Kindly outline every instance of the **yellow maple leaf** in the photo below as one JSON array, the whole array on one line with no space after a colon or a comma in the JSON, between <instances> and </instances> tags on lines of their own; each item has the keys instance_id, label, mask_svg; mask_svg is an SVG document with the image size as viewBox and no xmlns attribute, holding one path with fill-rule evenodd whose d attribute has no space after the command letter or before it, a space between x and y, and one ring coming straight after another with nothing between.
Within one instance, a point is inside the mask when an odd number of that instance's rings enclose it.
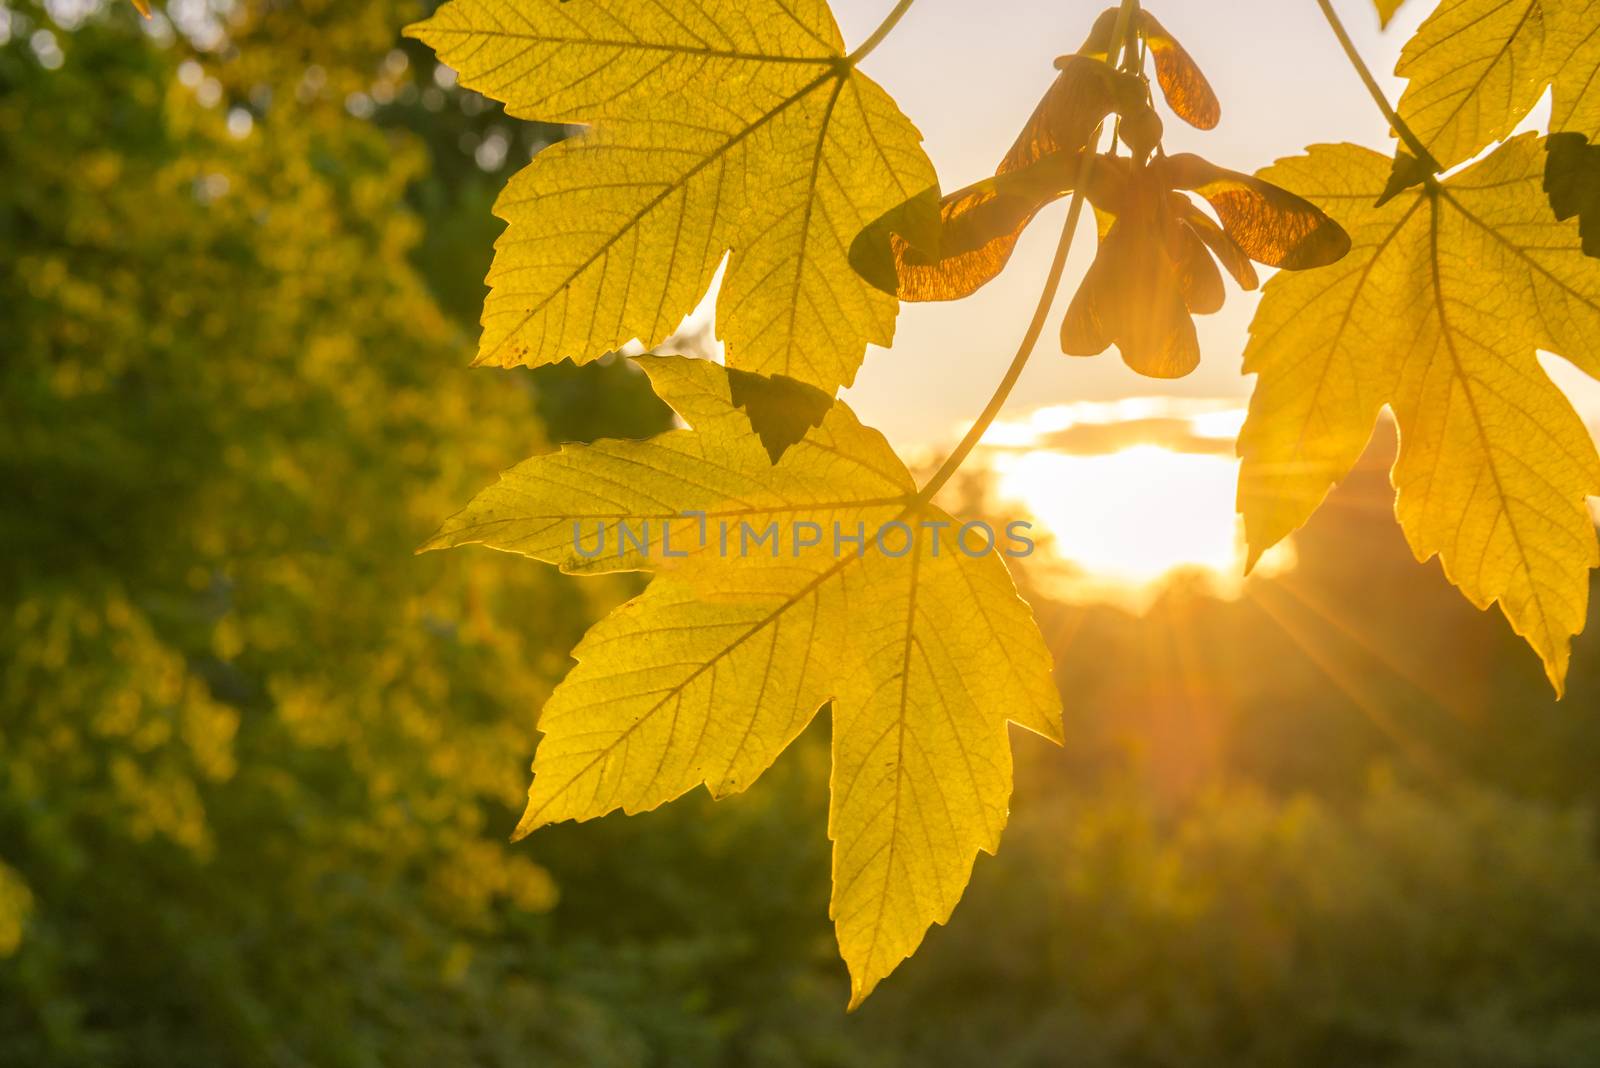
<instances>
[{"instance_id":1,"label":"yellow maple leaf","mask_svg":"<svg viewBox=\"0 0 1600 1068\"><path fill-rule=\"evenodd\" d=\"M1488 145L1506 136L1534 105L1549 81L1543 0L1443 0L1404 47L1395 73L1410 80L1397 107L1400 115L1444 168L1468 159Z\"/></svg>"},{"instance_id":2,"label":"yellow maple leaf","mask_svg":"<svg viewBox=\"0 0 1600 1068\"><path fill-rule=\"evenodd\" d=\"M1410 80L1398 106L1399 115L1445 169L1466 160L1507 135L1526 116L1548 87L1553 87L1554 109L1551 129L1600 133L1600 35L1593 31L1600 22L1600 0L1443 0L1404 48L1395 73Z\"/></svg>"},{"instance_id":3,"label":"yellow maple leaf","mask_svg":"<svg viewBox=\"0 0 1600 1068\"><path fill-rule=\"evenodd\" d=\"M834 842L832 916L851 976L853 1007L918 946L929 924L946 922L968 879L978 849L993 853L1005 822L1011 785L1007 720L1059 741L1060 701L1051 676L1051 656L995 551L983 551L983 532L962 541L950 515L917 502L913 479L878 432L860 424L844 403L834 403L775 463L736 398L740 372L681 357L641 357L657 393L691 426L646 441L601 441L524 461L455 516L425 548L481 543L578 570L653 569L659 572L642 594L594 625L574 653L578 663L546 703L522 835L554 821L649 810L703 783L718 798L747 788L829 701L833 702L833 772L829 833ZM635 540L606 545L601 529L635 531ZM752 548L744 527L778 532Z\"/></svg>"},{"instance_id":4,"label":"yellow maple leaf","mask_svg":"<svg viewBox=\"0 0 1600 1068\"><path fill-rule=\"evenodd\" d=\"M1600 262L1582 255L1576 221L1556 222L1541 187L1544 164L1543 139L1524 134L1445 183L1423 185L1377 207L1391 167L1388 158L1354 145L1322 146L1269 168L1262 177L1296 190L1343 223L1355 242L1351 254L1335 267L1296 275L1280 274L1267 284L1245 355L1245 372L1260 375L1240 441L1240 499L1253 559L1305 521L1360 456L1383 405L1391 406L1401 429L1401 450L1393 472L1399 520L1419 561L1439 554L1447 576L1480 608L1495 602L1540 656L1559 694L1563 686L1571 639L1585 622L1590 569L1600 562L1585 496L1600 493L1600 462L1586 427L1536 361L1540 349L1561 355L1592 375L1600 372Z\"/></svg>"},{"instance_id":5,"label":"yellow maple leaf","mask_svg":"<svg viewBox=\"0 0 1600 1068\"><path fill-rule=\"evenodd\" d=\"M891 342L898 303L862 280L846 261L854 235L888 209L937 185L916 129L881 88L859 73L823 0L744 0L674 6L618 0L455 0L405 32L428 43L468 86L504 103L514 117L593 125L589 130L540 153L505 189L494 210L510 224L496 247L477 363L501 366L592 360L638 337L649 348L670 335L707 290L725 251L734 249L717 303L718 325L731 366L808 381L830 392L852 381L867 345Z\"/></svg>"},{"instance_id":6,"label":"yellow maple leaf","mask_svg":"<svg viewBox=\"0 0 1600 1068\"><path fill-rule=\"evenodd\" d=\"M1593 138L1600 133L1600 31L1600 0L1547 0L1547 65L1553 78L1553 106L1550 130L1580 132Z\"/></svg>"}]
</instances>

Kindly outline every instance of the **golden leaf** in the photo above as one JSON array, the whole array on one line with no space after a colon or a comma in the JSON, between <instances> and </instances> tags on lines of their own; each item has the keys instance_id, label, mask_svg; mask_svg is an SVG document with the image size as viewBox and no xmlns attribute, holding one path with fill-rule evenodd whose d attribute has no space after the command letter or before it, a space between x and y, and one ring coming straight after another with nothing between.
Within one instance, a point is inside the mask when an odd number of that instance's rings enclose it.
<instances>
[{"instance_id":1,"label":"golden leaf","mask_svg":"<svg viewBox=\"0 0 1600 1068\"><path fill-rule=\"evenodd\" d=\"M1443 0L1404 48L1395 73L1409 80L1397 110L1443 168L1460 163L1507 135L1536 102L1550 79L1546 70L1544 0Z\"/></svg>"},{"instance_id":2,"label":"golden leaf","mask_svg":"<svg viewBox=\"0 0 1600 1068\"><path fill-rule=\"evenodd\" d=\"M1243 463L1238 494L1253 559L1305 521L1361 454L1382 407L1391 406L1401 429L1401 451L1393 473L1399 520L1418 559L1440 556L1446 575L1480 608L1495 602L1543 660L1554 687L1562 689L1572 637L1585 623L1590 571L1600 560L1585 497L1600 492L1600 463L1587 429L1535 359L1540 349L1559 354L1592 375L1600 371L1600 263L1582 255L1576 223L1555 221L1542 191L1544 156L1541 139L1525 134L1443 184L1427 183L1376 207L1392 167L1389 158L1352 145L1320 146L1262 172L1272 182L1294 188L1342 222L1354 238L1354 251L1335 268L1271 279L1252 325L1244 370L1260 375L1239 444Z\"/></svg>"},{"instance_id":3,"label":"golden leaf","mask_svg":"<svg viewBox=\"0 0 1600 1068\"><path fill-rule=\"evenodd\" d=\"M1593 140L1600 135L1600 28L1600 0L1546 0L1548 67L1553 79L1553 105L1550 130L1583 133Z\"/></svg>"},{"instance_id":4,"label":"golden leaf","mask_svg":"<svg viewBox=\"0 0 1600 1068\"><path fill-rule=\"evenodd\" d=\"M575 652L577 664L545 705L522 835L551 822L651 809L703 783L718 798L745 789L805 727L822 704L832 701L834 754L829 832L834 843L832 917L852 979L852 1007L916 948L930 924L945 922L963 892L977 850L996 850L1012 786L1007 720L1055 740L1062 736L1049 653L1000 559L959 550L950 516L916 502L911 476L883 439L838 402L774 463L735 399L728 372L716 364L677 357L640 358L658 393L692 426L645 441L605 441L531 459L507 472L446 525L427 548L479 543L536 557L572 571L657 569L646 591L592 627ZM586 558L600 523L641 531L650 522L658 554L638 549ZM739 530L726 554L718 525L723 522L779 530L770 553ZM850 534L866 528L866 544L835 556L834 525ZM824 540L807 552L797 546L812 523ZM899 521L885 543L872 536Z\"/></svg>"},{"instance_id":5,"label":"golden leaf","mask_svg":"<svg viewBox=\"0 0 1600 1068\"><path fill-rule=\"evenodd\" d=\"M514 117L593 125L584 133L546 150L509 182L495 209L510 225L497 244L477 363L501 366L592 360L636 338L651 347L668 337L705 292L726 250L734 250L718 299L718 324L732 366L804 380L829 392L852 381L868 343L890 343L898 304L851 270L845 253L858 231L889 209L937 184L916 130L884 91L854 68L825 2L766 0L680 5L643 4L620 0L455 0L406 32L431 45L467 86L503 102Z\"/></svg>"},{"instance_id":6,"label":"golden leaf","mask_svg":"<svg viewBox=\"0 0 1600 1068\"><path fill-rule=\"evenodd\" d=\"M1592 135L1600 133L1600 33L1600 0L1443 0L1405 47L1395 73L1410 79L1398 111L1443 168L1454 166L1508 135L1550 86L1553 90L1552 130L1568 130Z\"/></svg>"}]
</instances>

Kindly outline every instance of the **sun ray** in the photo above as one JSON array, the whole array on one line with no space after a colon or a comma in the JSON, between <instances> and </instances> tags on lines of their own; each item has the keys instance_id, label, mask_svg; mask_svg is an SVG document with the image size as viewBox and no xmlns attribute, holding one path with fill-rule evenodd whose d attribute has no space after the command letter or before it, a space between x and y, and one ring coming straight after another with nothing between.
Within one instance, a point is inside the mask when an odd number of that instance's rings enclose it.
<instances>
[{"instance_id":1,"label":"sun ray","mask_svg":"<svg viewBox=\"0 0 1600 1068\"><path fill-rule=\"evenodd\" d=\"M1460 711L1457 700L1441 686L1438 679L1429 676L1415 665L1404 662L1392 648L1373 639L1363 627L1351 623L1306 584L1287 577L1273 587L1288 595L1347 641L1359 648L1375 662L1449 712L1458 715Z\"/></svg>"},{"instance_id":2,"label":"sun ray","mask_svg":"<svg viewBox=\"0 0 1600 1068\"><path fill-rule=\"evenodd\" d=\"M1264 584L1252 592L1248 602L1260 609L1307 658L1398 750L1416 769L1437 782L1450 783L1460 779L1456 772L1426 744L1395 719L1381 702L1375 699L1353 673L1347 670L1298 622L1292 619L1285 603L1274 604L1275 594Z\"/></svg>"}]
</instances>

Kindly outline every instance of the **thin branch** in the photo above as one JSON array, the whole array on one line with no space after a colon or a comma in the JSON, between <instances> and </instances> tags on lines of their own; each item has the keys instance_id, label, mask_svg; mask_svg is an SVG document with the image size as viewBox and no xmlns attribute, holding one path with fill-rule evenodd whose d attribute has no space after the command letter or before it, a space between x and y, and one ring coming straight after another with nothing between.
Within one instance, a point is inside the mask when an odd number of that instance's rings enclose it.
<instances>
[{"instance_id":1,"label":"thin branch","mask_svg":"<svg viewBox=\"0 0 1600 1068\"><path fill-rule=\"evenodd\" d=\"M1029 325L1008 368L987 404L966 434L916 496L916 504L928 503L948 483L981 440L1003 408L1036 346L1057 296L1071 245L1081 217L1085 200L1084 191L1091 177L1095 156L1092 151L1085 151L1071 203L1047 278ZM1113 40L1123 41L1123 65L1127 65L1138 52L1138 40L1135 17L1139 9L1139 0L1122 0ZM1091 147L1098 145L1102 131L1098 127L1090 142Z\"/></svg>"},{"instance_id":2,"label":"thin branch","mask_svg":"<svg viewBox=\"0 0 1600 1068\"><path fill-rule=\"evenodd\" d=\"M1072 241L1080 219L1084 202L1083 185L1081 181L1074 194L1049 273L1028 328L1008 369L985 407L965 436L932 477L917 493L918 503L929 502L955 474L998 416L1027 363L1041 335L1058 291Z\"/></svg>"},{"instance_id":3,"label":"thin branch","mask_svg":"<svg viewBox=\"0 0 1600 1068\"><path fill-rule=\"evenodd\" d=\"M845 58L844 63L852 68L879 46L910 9L915 0L900 0L867 39Z\"/></svg>"},{"instance_id":4,"label":"thin branch","mask_svg":"<svg viewBox=\"0 0 1600 1068\"><path fill-rule=\"evenodd\" d=\"M1437 174L1442 168L1423 142L1393 108L1351 39L1342 21L1332 7L1330 0L1316 0L1319 6L1345 53L1376 104L1394 130L1416 158L1427 166L1430 174Z\"/></svg>"}]
</instances>

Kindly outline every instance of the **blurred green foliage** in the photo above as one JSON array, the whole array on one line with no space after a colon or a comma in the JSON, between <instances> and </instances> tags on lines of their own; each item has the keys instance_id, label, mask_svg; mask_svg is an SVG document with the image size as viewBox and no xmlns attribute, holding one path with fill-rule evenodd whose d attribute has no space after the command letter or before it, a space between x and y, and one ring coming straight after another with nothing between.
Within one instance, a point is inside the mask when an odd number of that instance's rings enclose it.
<instances>
[{"instance_id":1,"label":"blurred green foliage","mask_svg":"<svg viewBox=\"0 0 1600 1068\"><path fill-rule=\"evenodd\" d=\"M428 144L398 127L357 117L362 91L395 95L414 78L392 47L401 4L240 9L216 51L151 38L119 4L68 30L37 4L9 4L0 63L0 156L10 177L0 192L0 303L5 309L0 475L7 499L0 534L0 936L0 1062L8 1064L504 1064L567 1030L569 1012L478 951L498 949L500 928L549 909L557 891L547 871L505 843L504 820L520 803L535 712L591 613L588 597L618 597L488 555L414 558L411 549L468 494L544 437L528 376L466 374L467 328L444 312L430 280L481 277L485 249L418 267L422 234L468 204L475 213L491 178L475 167L434 196L436 220L414 207L435 179Z\"/></svg>"},{"instance_id":2,"label":"blurred green foliage","mask_svg":"<svg viewBox=\"0 0 1600 1068\"><path fill-rule=\"evenodd\" d=\"M818 724L751 793L714 806L698 795L647 815L551 829L511 848L539 706L587 623L633 588L627 581L578 581L483 551L413 557L411 549L498 469L555 440L658 431L667 417L623 363L514 373L466 370L500 183L558 129L511 122L397 38L420 5L392 0L172 4L172 19L143 24L122 4L5 0L0 69L0 493L0 1064L34 1066L701 1065L1562 1066L1600 1065L1599 624L1578 644L1569 699L1555 706L1525 648L1410 559L1387 514L1382 447L1300 542L1301 567L1230 604L1178 586L1141 620L1108 608L1042 607L1040 620L1059 655L1071 739L1064 751L1020 735L1013 825L948 927L853 1017L827 922L827 723Z\"/></svg>"}]
</instances>

